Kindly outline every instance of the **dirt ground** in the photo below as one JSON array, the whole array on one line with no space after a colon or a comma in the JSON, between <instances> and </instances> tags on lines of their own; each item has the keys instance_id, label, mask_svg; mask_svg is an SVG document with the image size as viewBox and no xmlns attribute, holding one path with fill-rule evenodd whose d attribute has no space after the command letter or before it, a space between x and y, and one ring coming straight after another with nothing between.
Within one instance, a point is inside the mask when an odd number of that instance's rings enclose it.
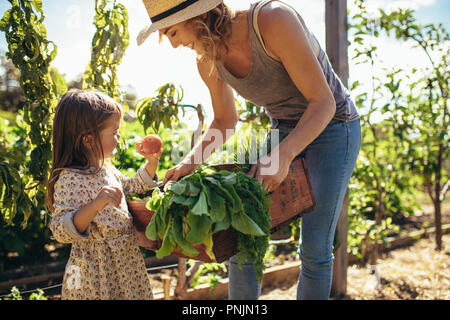
<instances>
[{"instance_id":1,"label":"dirt ground","mask_svg":"<svg viewBox=\"0 0 450 320\"><path fill-rule=\"evenodd\" d=\"M450 300L450 233L442 237L443 248L441 252L436 251L434 237L419 240L411 246L397 249L380 254L376 268L376 273L367 265L349 265L347 273L347 296L339 299L349 300ZM297 284L289 286L283 286L276 288L264 288L260 300L296 300ZM164 274L170 277L172 286L176 284L176 269L171 269L150 276L154 290L162 289L161 280L161 275ZM296 260L295 255L287 254L285 258L285 262Z\"/></svg>"},{"instance_id":2,"label":"dirt ground","mask_svg":"<svg viewBox=\"0 0 450 320\"><path fill-rule=\"evenodd\" d=\"M377 273L371 272L370 266L354 265L349 265L347 273L347 296L342 299L351 300L411 300L415 299L426 300L450 300L450 233L442 237L442 252L435 251L435 244L434 237L422 239L409 246L380 254L377 266ZM417 230L423 227L433 226L432 205L423 206L424 211L411 217L402 224L402 229L408 231ZM290 286L263 289L260 300L292 300L296 298L297 284ZM162 284L161 279L163 275L170 276L172 285L176 285L176 269L162 269L164 270L149 275L154 291L162 290ZM288 252L295 252L294 248L285 253L277 252L268 267L299 259L295 255ZM447 199L443 207L443 223L450 223L450 199ZM50 299L60 299L59 293L48 293ZM375 274L379 275L378 281Z\"/></svg>"},{"instance_id":3,"label":"dirt ground","mask_svg":"<svg viewBox=\"0 0 450 320\"><path fill-rule=\"evenodd\" d=\"M450 235L443 235L443 250L439 252L435 251L434 238L422 239L410 247L394 250L381 255L378 261L377 270L379 277L379 282L368 266L351 265L348 269L347 297L343 299L354 300L450 300ZM291 300L296 298L297 284L287 288L279 288L270 291L264 290L260 300Z\"/></svg>"}]
</instances>

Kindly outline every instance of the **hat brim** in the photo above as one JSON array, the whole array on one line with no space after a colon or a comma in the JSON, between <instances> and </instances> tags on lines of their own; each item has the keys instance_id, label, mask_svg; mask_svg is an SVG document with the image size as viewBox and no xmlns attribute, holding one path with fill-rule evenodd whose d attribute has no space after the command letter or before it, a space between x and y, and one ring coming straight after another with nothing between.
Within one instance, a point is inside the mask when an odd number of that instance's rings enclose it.
<instances>
[{"instance_id":1,"label":"hat brim","mask_svg":"<svg viewBox=\"0 0 450 320\"><path fill-rule=\"evenodd\" d=\"M200 1L196 2L185 9L173 14L168 17L150 25L141 30L137 38L137 42L138 46L142 45L145 40L150 36L150 34L160 29L169 27L202 14L207 12L218 6L224 0L209 0L207 1Z\"/></svg>"}]
</instances>

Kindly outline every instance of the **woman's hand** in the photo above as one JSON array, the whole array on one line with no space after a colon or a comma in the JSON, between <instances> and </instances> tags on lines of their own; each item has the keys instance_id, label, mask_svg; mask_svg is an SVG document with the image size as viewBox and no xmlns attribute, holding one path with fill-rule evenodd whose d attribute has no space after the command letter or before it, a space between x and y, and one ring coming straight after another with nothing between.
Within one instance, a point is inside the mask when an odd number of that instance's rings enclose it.
<instances>
[{"instance_id":1,"label":"woman's hand","mask_svg":"<svg viewBox=\"0 0 450 320\"><path fill-rule=\"evenodd\" d=\"M290 165L292 161L289 157L279 154L274 156L273 153L271 153L260 158L257 163L253 165L247 175L258 180L268 192L272 192L279 187L279 186L286 178L289 172ZM274 151L274 152L278 152L278 149Z\"/></svg>"},{"instance_id":2,"label":"woman's hand","mask_svg":"<svg viewBox=\"0 0 450 320\"><path fill-rule=\"evenodd\" d=\"M197 165L182 161L179 164L172 168L168 170L165 176L163 183L165 184L169 181L177 181L181 178L192 173L196 170L198 166Z\"/></svg>"}]
</instances>

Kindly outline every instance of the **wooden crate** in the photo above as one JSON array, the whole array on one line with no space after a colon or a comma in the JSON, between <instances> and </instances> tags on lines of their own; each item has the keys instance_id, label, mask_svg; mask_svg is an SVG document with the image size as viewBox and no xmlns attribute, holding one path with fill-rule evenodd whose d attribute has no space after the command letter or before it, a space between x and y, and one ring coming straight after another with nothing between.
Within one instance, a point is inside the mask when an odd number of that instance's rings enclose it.
<instances>
[{"instance_id":1,"label":"wooden crate","mask_svg":"<svg viewBox=\"0 0 450 320\"><path fill-rule=\"evenodd\" d=\"M315 202L305 162L303 158L299 158L294 160L291 164L288 175L284 181L280 185L277 189L270 193L271 203L269 214L271 218L271 227L270 232L274 233L285 226L289 225L294 220L301 217L315 209ZM232 170L238 166L235 164L225 164L213 166L220 170Z\"/></svg>"},{"instance_id":2,"label":"wooden crate","mask_svg":"<svg viewBox=\"0 0 450 320\"><path fill-rule=\"evenodd\" d=\"M172 255L208 262L216 262L220 263L227 260L232 256L237 253L237 241L233 234L231 229L220 231L213 235L213 251L216 258L214 261L207 255L204 244L192 246L200 253L195 257L188 257L182 254L180 250L176 249L173 251ZM162 242L161 240L155 241L148 239L145 235L146 228L150 221L154 213L146 208L146 202L142 201L127 201L129 210L133 217L134 223L140 239L140 245L144 248L154 251L158 250L161 246Z\"/></svg>"},{"instance_id":3,"label":"wooden crate","mask_svg":"<svg viewBox=\"0 0 450 320\"><path fill-rule=\"evenodd\" d=\"M272 201L269 213L271 217L271 227L270 232L273 233L289 224L294 220L314 210L315 203L308 175L306 169L304 160L301 158L292 162L288 176L279 187L269 195ZM237 253L237 242L231 229L217 232L213 237L213 251L217 259L212 261L206 253L204 245L194 245L200 254L192 259L208 262L222 262L229 259L233 255ZM144 201L128 201L129 210L133 217L135 226L139 234L141 241L141 246L154 251L159 249L161 245L161 241L151 241L145 237L145 229L154 213L146 208ZM233 164L216 165L215 167L220 170L231 170L237 166ZM171 254L181 257L185 257L178 249Z\"/></svg>"},{"instance_id":4,"label":"wooden crate","mask_svg":"<svg viewBox=\"0 0 450 320\"><path fill-rule=\"evenodd\" d=\"M287 178L283 181L277 189L273 191L270 195L272 201L269 213L271 217L271 234L286 226L296 219L301 217L315 209L315 202L305 162L303 158L300 158L293 161L291 164Z\"/></svg>"}]
</instances>

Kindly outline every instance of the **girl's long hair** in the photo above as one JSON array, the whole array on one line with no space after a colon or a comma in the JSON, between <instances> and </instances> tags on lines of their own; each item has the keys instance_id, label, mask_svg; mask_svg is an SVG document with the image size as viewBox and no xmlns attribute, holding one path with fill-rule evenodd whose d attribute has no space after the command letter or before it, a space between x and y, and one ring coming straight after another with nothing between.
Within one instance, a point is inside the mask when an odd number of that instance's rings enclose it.
<instances>
[{"instance_id":1,"label":"girl's long hair","mask_svg":"<svg viewBox=\"0 0 450 320\"><path fill-rule=\"evenodd\" d=\"M50 211L54 210L53 204L54 186L62 170L67 168L74 169L85 170L93 166L99 171L103 165L104 161L104 156L100 138L100 132L104 127L107 120L113 115L122 115L122 110L120 104L108 96L98 91L92 90L84 90L72 89L63 95L57 106L53 122L52 139L52 166L48 183L47 184L47 200ZM97 160L100 162L91 163L93 159ZM97 163L101 163L99 168Z\"/></svg>"}]
</instances>

